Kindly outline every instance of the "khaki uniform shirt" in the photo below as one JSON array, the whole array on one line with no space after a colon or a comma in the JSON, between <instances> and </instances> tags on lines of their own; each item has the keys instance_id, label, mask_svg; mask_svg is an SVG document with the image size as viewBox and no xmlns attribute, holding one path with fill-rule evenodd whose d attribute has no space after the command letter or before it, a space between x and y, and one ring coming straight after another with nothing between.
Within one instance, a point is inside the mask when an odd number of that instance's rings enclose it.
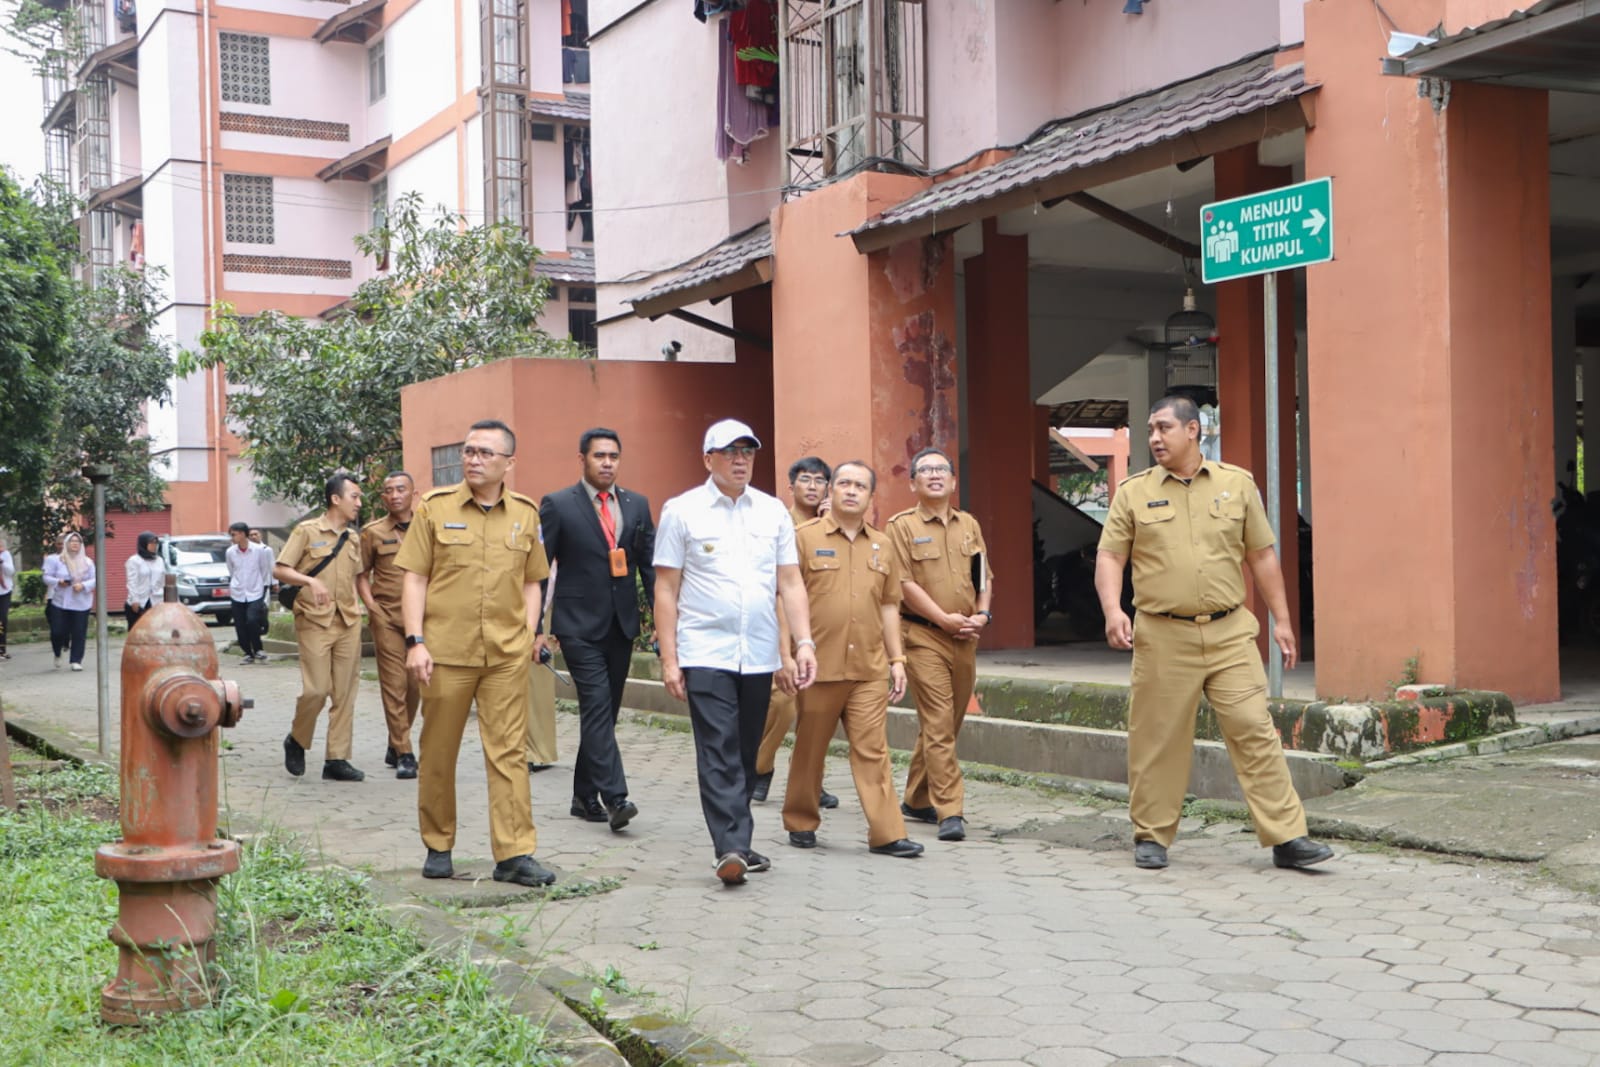
<instances>
[{"instance_id":1,"label":"khaki uniform shirt","mask_svg":"<svg viewBox=\"0 0 1600 1067\"><path fill-rule=\"evenodd\" d=\"M887 532L896 549L901 581L915 581L943 611L969 616L976 611L978 592L973 580L974 559L981 556L985 582L992 580L993 574L979 524L970 513L952 508L947 524L920 505L892 516L887 525Z\"/></svg>"},{"instance_id":2,"label":"khaki uniform shirt","mask_svg":"<svg viewBox=\"0 0 1600 1067\"><path fill-rule=\"evenodd\" d=\"M395 561L406 532L401 529L392 515L388 515L366 525L361 531L362 553L373 599L393 625L401 624L401 599L404 572L399 569Z\"/></svg>"},{"instance_id":3,"label":"khaki uniform shirt","mask_svg":"<svg viewBox=\"0 0 1600 1067\"><path fill-rule=\"evenodd\" d=\"M797 504L791 504L788 509L789 514L796 527L813 520L813 516L809 515Z\"/></svg>"},{"instance_id":4,"label":"khaki uniform shirt","mask_svg":"<svg viewBox=\"0 0 1600 1067\"><path fill-rule=\"evenodd\" d=\"M902 596L898 561L887 535L865 524L852 541L829 515L800 524L796 534L798 555L810 606L812 636L816 643L818 681L875 681L888 677L889 665L883 637L881 606L899 604Z\"/></svg>"},{"instance_id":5,"label":"khaki uniform shirt","mask_svg":"<svg viewBox=\"0 0 1600 1067\"><path fill-rule=\"evenodd\" d=\"M418 506L395 561L399 569L429 578L422 634L435 662L456 666L488 666L531 657L534 632L528 623L523 586L549 577L549 566L542 544L537 504L527 497L507 490L487 512L473 499L469 485L464 483L427 492Z\"/></svg>"},{"instance_id":6,"label":"khaki uniform shirt","mask_svg":"<svg viewBox=\"0 0 1600 1067\"><path fill-rule=\"evenodd\" d=\"M338 622L344 625L359 624L362 609L355 585L355 578L363 569L360 530L350 525L349 535L338 557L315 576L328 590L331 599L329 604L317 606L309 590L303 587L295 599L294 614L296 619L310 621L326 627ZM342 532L333 527L324 515L301 523L294 530L276 561L306 575L332 554Z\"/></svg>"},{"instance_id":7,"label":"khaki uniform shirt","mask_svg":"<svg viewBox=\"0 0 1600 1067\"><path fill-rule=\"evenodd\" d=\"M1206 460L1188 485L1159 465L1131 476L1119 484L1104 526L1098 548L1131 558L1135 607L1141 611L1192 616L1237 608L1246 600L1242 568L1245 555L1276 543L1250 472L1227 463Z\"/></svg>"}]
</instances>

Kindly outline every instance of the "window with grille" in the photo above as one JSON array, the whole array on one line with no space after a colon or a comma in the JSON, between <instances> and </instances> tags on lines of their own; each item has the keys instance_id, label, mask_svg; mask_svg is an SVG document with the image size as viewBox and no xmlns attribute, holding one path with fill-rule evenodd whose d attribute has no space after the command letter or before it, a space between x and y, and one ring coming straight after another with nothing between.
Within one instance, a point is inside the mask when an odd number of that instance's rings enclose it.
<instances>
[{"instance_id":1,"label":"window with grille","mask_svg":"<svg viewBox=\"0 0 1600 1067\"><path fill-rule=\"evenodd\" d=\"M434 488L458 484L463 480L461 448L462 442L451 445L431 448L432 482Z\"/></svg>"},{"instance_id":2,"label":"window with grille","mask_svg":"<svg viewBox=\"0 0 1600 1067\"><path fill-rule=\"evenodd\" d=\"M273 181L272 177L231 174L224 174L224 189L225 240L229 242L257 244L271 244L275 242L273 193Z\"/></svg>"},{"instance_id":3,"label":"window with grille","mask_svg":"<svg viewBox=\"0 0 1600 1067\"><path fill-rule=\"evenodd\" d=\"M269 38L265 36L223 32L219 36L221 95L224 101L263 105L271 105Z\"/></svg>"},{"instance_id":4,"label":"window with grille","mask_svg":"<svg viewBox=\"0 0 1600 1067\"><path fill-rule=\"evenodd\" d=\"M484 118L486 205L488 221L509 223L526 229L528 217L528 159L530 151L525 97L519 93L496 90L488 94L489 111Z\"/></svg>"},{"instance_id":5,"label":"window with grille","mask_svg":"<svg viewBox=\"0 0 1600 1067\"><path fill-rule=\"evenodd\" d=\"M525 44L528 38L528 21L526 0L481 0L481 17L483 29L483 75L481 81L484 86L526 86L528 79Z\"/></svg>"},{"instance_id":6,"label":"window with grille","mask_svg":"<svg viewBox=\"0 0 1600 1067\"><path fill-rule=\"evenodd\" d=\"M85 79L78 91L74 145L77 166L78 195L86 200L95 192L112 184L110 147L109 83L103 75Z\"/></svg>"},{"instance_id":7,"label":"window with grille","mask_svg":"<svg viewBox=\"0 0 1600 1067\"><path fill-rule=\"evenodd\" d=\"M597 313L595 308L574 308L568 310L568 325L570 338L593 353L598 347L597 330Z\"/></svg>"},{"instance_id":8,"label":"window with grille","mask_svg":"<svg viewBox=\"0 0 1600 1067\"><path fill-rule=\"evenodd\" d=\"M387 225L388 191L388 184L386 176L375 181L371 185L371 229L379 229Z\"/></svg>"},{"instance_id":9,"label":"window with grille","mask_svg":"<svg viewBox=\"0 0 1600 1067\"><path fill-rule=\"evenodd\" d=\"M80 271L81 280L88 286L106 285L109 271L116 265L115 244L115 217L110 209L98 209L87 213L81 221L81 240L85 254Z\"/></svg>"},{"instance_id":10,"label":"window with grille","mask_svg":"<svg viewBox=\"0 0 1600 1067\"><path fill-rule=\"evenodd\" d=\"M385 42L381 39L367 49L369 84L369 102L375 102L384 98L386 94Z\"/></svg>"}]
</instances>

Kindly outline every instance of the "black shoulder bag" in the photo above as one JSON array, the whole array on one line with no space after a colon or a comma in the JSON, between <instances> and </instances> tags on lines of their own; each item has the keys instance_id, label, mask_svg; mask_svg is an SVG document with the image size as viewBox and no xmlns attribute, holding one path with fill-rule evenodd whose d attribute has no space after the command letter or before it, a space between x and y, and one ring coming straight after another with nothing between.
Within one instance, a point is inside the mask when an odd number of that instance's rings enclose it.
<instances>
[{"instance_id":1,"label":"black shoulder bag","mask_svg":"<svg viewBox=\"0 0 1600 1067\"><path fill-rule=\"evenodd\" d=\"M339 537L332 552L311 570L304 572L307 577L315 577L332 562L340 553L349 536L348 527ZM297 597L303 587L282 583L277 597L284 608L292 611Z\"/></svg>"}]
</instances>

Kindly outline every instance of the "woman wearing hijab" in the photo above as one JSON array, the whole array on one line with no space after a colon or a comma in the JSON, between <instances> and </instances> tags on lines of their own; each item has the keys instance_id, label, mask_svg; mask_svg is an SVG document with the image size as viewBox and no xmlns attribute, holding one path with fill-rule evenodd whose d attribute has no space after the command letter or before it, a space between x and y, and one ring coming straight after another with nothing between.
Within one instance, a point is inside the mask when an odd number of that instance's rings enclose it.
<instances>
[{"instance_id":1,"label":"woman wearing hijab","mask_svg":"<svg viewBox=\"0 0 1600 1067\"><path fill-rule=\"evenodd\" d=\"M52 646L55 653L55 668L60 669L62 650L70 650L70 666L72 671L82 671L88 620L92 608L96 576L94 562L85 554L82 537L77 532L67 532L62 541L62 551L45 559L43 579L55 605L52 620Z\"/></svg>"},{"instance_id":2,"label":"woman wearing hijab","mask_svg":"<svg viewBox=\"0 0 1600 1067\"><path fill-rule=\"evenodd\" d=\"M130 630L140 617L162 598L165 567L159 553L159 538L154 532L146 531L138 535L136 553L128 558L125 568L126 584L125 616Z\"/></svg>"}]
</instances>

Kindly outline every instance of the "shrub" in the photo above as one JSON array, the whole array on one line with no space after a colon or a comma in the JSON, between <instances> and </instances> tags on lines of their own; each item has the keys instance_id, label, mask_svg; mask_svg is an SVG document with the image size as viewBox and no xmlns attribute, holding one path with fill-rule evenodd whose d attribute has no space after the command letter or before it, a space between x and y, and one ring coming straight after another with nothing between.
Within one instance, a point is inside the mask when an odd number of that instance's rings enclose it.
<instances>
[{"instance_id":1,"label":"shrub","mask_svg":"<svg viewBox=\"0 0 1600 1067\"><path fill-rule=\"evenodd\" d=\"M42 604L45 598L45 589L41 570L28 570L19 572L16 576L16 586L18 602L22 604Z\"/></svg>"}]
</instances>

